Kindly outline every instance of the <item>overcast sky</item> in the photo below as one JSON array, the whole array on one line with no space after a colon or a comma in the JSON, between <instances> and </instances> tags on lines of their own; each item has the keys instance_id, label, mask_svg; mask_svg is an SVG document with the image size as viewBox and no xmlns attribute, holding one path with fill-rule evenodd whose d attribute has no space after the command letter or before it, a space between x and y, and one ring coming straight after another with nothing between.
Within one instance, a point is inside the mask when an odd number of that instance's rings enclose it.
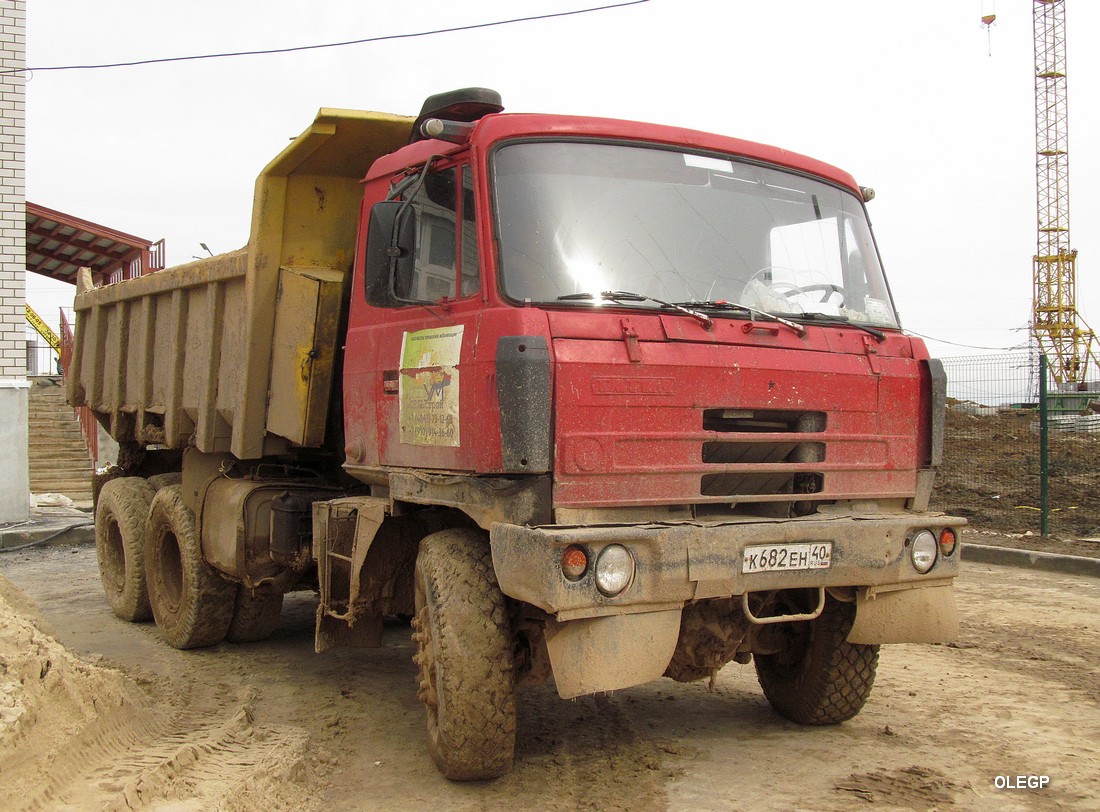
<instances>
[{"instance_id":1,"label":"overcast sky","mask_svg":"<svg viewBox=\"0 0 1100 812\"><path fill-rule=\"evenodd\" d=\"M1031 304L1031 260L1036 244L1032 3L1025 0L928 0L918 3L830 0L651 0L630 7L463 32L305 52L87 71L36 71L27 86L27 199L150 240L165 238L170 265L201 255L200 241L218 253L247 243L255 175L324 107L358 108L414 115L432 92L477 85L500 90L507 110L606 116L685 126L782 146L840 166L879 194L868 206L904 327L927 337L936 356L976 354L1025 344ZM588 8L616 0L420 0L414 4L332 0L191 0L185 3L150 0L35 0L28 4L27 65L41 67L287 47L408 33ZM1100 329L1100 48L1100 3L1067 0L1072 220L1073 247L1079 249L1078 307L1094 329ZM53 310L57 298L31 273L27 298L36 309ZM995 11L998 20L987 36L979 18Z\"/></svg>"}]
</instances>

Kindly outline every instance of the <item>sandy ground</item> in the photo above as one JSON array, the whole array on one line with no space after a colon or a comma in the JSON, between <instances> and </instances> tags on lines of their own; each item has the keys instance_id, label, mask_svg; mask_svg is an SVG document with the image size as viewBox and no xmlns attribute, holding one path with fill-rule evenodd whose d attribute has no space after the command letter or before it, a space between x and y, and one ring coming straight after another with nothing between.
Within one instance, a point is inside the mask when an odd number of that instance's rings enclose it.
<instances>
[{"instance_id":1,"label":"sandy ground","mask_svg":"<svg viewBox=\"0 0 1100 812\"><path fill-rule=\"evenodd\" d=\"M957 644L884 647L875 691L861 716L839 727L807 729L783 721L768 708L750 667L727 666L714 690L662 680L630 690L565 703L546 687L521 693L517 761L514 771L496 783L453 785L438 775L423 748L423 720L416 698L408 627L388 627L382 650L312 653L313 596L290 595L280 626L270 641L182 653L162 645L153 624L125 624L110 613L99 587L93 547L38 548L0 557L0 809L312 810L401 809L641 810L1092 809L1100 808L1100 580L970 564L959 585L963 631ZM998 776L1049 775L1045 789L997 789Z\"/></svg>"}]
</instances>

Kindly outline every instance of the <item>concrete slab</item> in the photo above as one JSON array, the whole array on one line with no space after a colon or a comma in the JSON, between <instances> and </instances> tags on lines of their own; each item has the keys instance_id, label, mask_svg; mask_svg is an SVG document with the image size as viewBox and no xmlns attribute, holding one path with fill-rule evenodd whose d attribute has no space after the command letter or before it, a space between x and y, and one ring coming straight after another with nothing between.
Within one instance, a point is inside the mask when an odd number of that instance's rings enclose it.
<instances>
[{"instance_id":1,"label":"concrete slab","mask_svg":"<svg viewBox=\"0 0 1100 812\"><path fill-rule=\"evenodd\" d=\"M12 550L42 544L76 544L95 543L94 516L89 512L67 507L32 508L29 518L24 521L0 523L0 550Z\"/></svg>"},{"instance_id":2,"label":"concrete slab","mask_svg":"<svg viewBox=\"0 0 1100 812\"><path fill-rule=\"evenodd\" d=\"M1029 568L1057 573L1100 577L1100 559L1081 556L1064 555L997 546L967 543L962 546L962 556L964 561Z\"/></svg>"}]
</instances>

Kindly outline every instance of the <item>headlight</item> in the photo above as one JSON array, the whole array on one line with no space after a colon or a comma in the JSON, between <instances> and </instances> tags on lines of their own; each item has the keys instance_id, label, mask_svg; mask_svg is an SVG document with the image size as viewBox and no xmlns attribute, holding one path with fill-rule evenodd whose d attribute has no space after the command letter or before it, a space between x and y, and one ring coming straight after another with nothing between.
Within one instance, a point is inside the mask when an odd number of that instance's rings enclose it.
<instances>
[{"instance_id":1,"label":"headlight","mask_svg":"<svg viewBox=\"0 0 1100 812\"><path fill-rule=\"evenodd\" d=\"M918 573L924 574L930 571L936 563L938 552L938 543L935 535L927 529L916 532L912 538L910 549L911 562Z\"/></svg>"},{"instance_id":2,"label":"headlight","mask_svg":"<svg viewBox=\"0 0 1100 812\"><path fill-rule=\"evenodd\" d=\"M595 566L595 582L599 590L605 595L612 597L624 591L630 584L634 576L635 564L632 556L626 548L617 544L613 544L604 548L598 555Z\"/></svg>"}]
</instances>

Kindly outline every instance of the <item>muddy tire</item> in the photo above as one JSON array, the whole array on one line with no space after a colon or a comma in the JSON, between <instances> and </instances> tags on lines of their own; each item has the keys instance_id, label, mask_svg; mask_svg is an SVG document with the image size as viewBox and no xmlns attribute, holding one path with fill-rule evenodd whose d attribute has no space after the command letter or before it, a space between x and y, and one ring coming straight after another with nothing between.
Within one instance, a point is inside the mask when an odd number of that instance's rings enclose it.
<instances>
[{"instance_id":1,"label":"muddy tire","mask_svg":"<svg viewBox=\"0 0 1100 812\"><path fill-rule=\"evenodd\" d=\"M247 643L263 640L270 636L277 625L281 612L284 597L282 592L248 588L243 585L238 586L232 619L224 638L230 643Z\"/></svg>"},{"instance_id":2,"label":"muddy tire","mask_svg":"<svg viewBox=\"0 0 1100 812\"><path fill-rule=\"evenodd\" d=\"M779 714L794 722L805 725L829 725L852 719L862 708L873 688L880 646L848 643L846 639L855 617L855 604L828 600L822 615L812 621L783 624L779 631L786 644L778 654L753 655L758 679L768 701Z\"/></svg>"},{"instance_id":3,"label":"muddy tire","mask_svg":"<svg viewBox=\"0 0 1100 812\"><path fill-rule=\"evenodd\" d=\"M483 532L475 529L451 529L431 534L421 541L415 571L415 596L414 641L418 644L419 688L418 695L426 710L429 753L443 776L459 781L497 778L510 770L513 760L516 724L512 637L505 600L495 578L488 541Z\"/></svg>"},{"instance_id":4,"label":"muddy tire","mask_svg":"<svg viewBox=\"0 0 1100 812\"><path fill-rule=\"evenodd\" d=\"M178 650L214 645L224 639L233 616L236 585L221 578L203 559L193 514L183 501L180 486L169 486L160 490L152 502L146 527L145 563L150 602L154 617L167 643Z\"/></svg>"},{"instance_id":5,"label":"muddy tire","mask_svg":"<svg viewBox=\"0 0 1100 812\"><path fill-rule=\"evenodd\" d=\"M124 620L133 622L150 620L152 616L146 585L144 557L145 527L150 505L156 492L144 480L137 477L123 477L109 480L100 491L95 513L95 529L96 549L101 581L109 604L115 615Z\"/></svg>"},{"instance_id":6,"label":"muddy tire","mask_svg":"<svg viewBox=\"0 0 1100 812\"><path fill-rule=\"evenodd\" d=\"M176 472L159 474L148 477L147 481L154 490L158 491L163 488L173 485L180 485L182 482L182 473Z\"/></svg>"}]
</instances>

